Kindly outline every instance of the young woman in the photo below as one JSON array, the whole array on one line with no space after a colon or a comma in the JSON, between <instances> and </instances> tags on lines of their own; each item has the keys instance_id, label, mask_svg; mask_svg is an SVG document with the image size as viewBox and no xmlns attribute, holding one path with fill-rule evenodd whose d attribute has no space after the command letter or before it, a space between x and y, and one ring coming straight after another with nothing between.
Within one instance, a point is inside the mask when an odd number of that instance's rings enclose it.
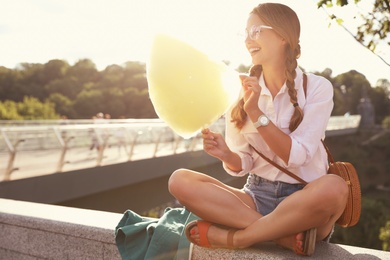
<instances>
[{"instance_id":1,"label":"young woman","mask_svg":"<svg viewBox=\"0 0 390 260\"><path fill-rule=\"evenodd\" d=\"M297 59L300 55L300 25L296 13L283 4L265 3L254 8L247 21L245 44L252 58L253 65L248 76L242 76L242 98L226 115L226 138L205 128L202 132L204 150L209 154L221 160L226 171L233 176L242 176L248 174L247 183L242 190L230 187L213 178L204 174L185 169L176 170L169 179L169 189L171 193L180 203L203 220L189 223L186 229L189 240L199 246L214 247L244 248L263 241L274 241L284 247L292 249L298 254L311 255L314 251L315 240L329 240L335 223L344 210L348 196L346 183L340 177L326 173L328 168L326 152L321 142L325 135L325 131L333 106L333 88L330 82L323 78L312 74L308 75L306 91L303 85L303 73L297 65ZM256 149L276 163L284 167L309 183L305 186L278 169L257 154Z\"/></svg>"}]
</instances>

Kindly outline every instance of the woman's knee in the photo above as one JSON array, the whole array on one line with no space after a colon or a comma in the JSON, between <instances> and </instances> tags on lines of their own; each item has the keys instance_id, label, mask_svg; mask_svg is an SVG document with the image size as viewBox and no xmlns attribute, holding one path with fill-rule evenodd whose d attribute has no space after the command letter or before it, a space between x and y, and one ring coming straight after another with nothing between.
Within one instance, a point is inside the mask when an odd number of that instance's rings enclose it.
<instances>
[{"instance_id":1,"label":"woman's knee","mask_svg":"<svg viewBox=\"0 0 390 260\"><path fill-rule=\"evenodd\" d=\"M330 194L334 200L340 200L342 204L343 202L347 200L349 193L348 186L345 180L339 176L332 174L328 174L327 177L329 180L329 184L327 185L330 189L331 187Z\"/></svg>"},{"instance_id":2,"label":"woman's knee","mask_svg":"<svg viewBox=\"0 0 390 260\"><path fill-rule=\"evenodd\" d=\"M317 205L326 210L326 203L330 207L336 209L338 208L343 209L348 198L349 193L348 191L348 187L344 179L336 175L329 174L319 179L316 185L313 185L314 190L317 195L319 200L322 202Z\"/></svg>"},{"instance_id":3,"label":"woman's knee","mask_svg":"<svg viewBox=\"0 0 390 260\"><path fill-rule=\"evenodd\" d=\"M190 179L190 171L185 169L179 169L175 171L174 171L170 177L168 181L168 189L171 194L176 197L181 193L187 188L188 188L186 184Z\"/></svg>"}]
</instances>

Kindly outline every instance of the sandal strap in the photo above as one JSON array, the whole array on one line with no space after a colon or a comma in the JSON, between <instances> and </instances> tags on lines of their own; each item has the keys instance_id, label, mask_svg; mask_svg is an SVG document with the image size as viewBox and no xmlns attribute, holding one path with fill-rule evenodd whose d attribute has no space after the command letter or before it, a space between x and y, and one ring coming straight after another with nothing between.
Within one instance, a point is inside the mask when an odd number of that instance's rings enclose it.
<instances>
[{"instance_id":1,"label":"sandal strap","mask_svg":"<svg viewBox=\"0 0 390 260\"><path fill-rule=\"evenodd\" d=\"M234 234L235 234L237 230L232 229L228 231L227 240L227 244L228 248L229 248L233 249L234 247L233 240Z\"/></svg>"},{"instance_id":2,"label":"sandal strap","mask_svg":"<svg viewBox=\"0 0 390 260\"><path fill-rule=\"evenodd\" d=\"M208 247L208 248L212 246L211 245L208 239L207 234L209 229L212 224L212 223L205 221L199 220L198 222L197 220L197 225L199 233L200 239L199 246Z\"/></svg>"}]
</instances>

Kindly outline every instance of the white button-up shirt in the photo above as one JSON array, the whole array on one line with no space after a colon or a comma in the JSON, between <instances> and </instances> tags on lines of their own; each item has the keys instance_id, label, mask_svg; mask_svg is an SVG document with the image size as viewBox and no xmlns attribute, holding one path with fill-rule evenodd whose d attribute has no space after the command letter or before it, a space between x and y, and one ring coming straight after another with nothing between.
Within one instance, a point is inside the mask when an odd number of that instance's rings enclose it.
<instances>
[{"instance_id":1,"label":"white button-up shirt","mask_svg":"<svg viewBox=\"0 0 390 260\"><path fill-rule=\"evenodd\" d=\"M299 106L303 109L304 116L302 121L296 130L291 133L289 129L290 120L294 110L293 104L291 103L286 84L284 84L279 92L274 99L266 86L262 75L259 80L261 91L259 99L259 106L262 111L277 127L290 136L292 143L290 153L290 157L287 164L272 151L255 128L249 117L241 130L237 129L231 121L231 109L226 114L226 141L229 148L240 156L242 163L242 172L235 172L231 170L224 164L225 171L234 176L242 176L248 173L252 173L269 180L274 181L280 181L290 183L299 183L297 181L267 162L254 151L249 145L250 144L270 159L297 175L301 178L308 182L318 178L327 173L328 165L327 154L320 140L325 138L325 132L330 115L333 108L333 88L331 83L325 78L312 74L308 74L307 89L306 97L303 88L303 72L298 68L296 69L297 75L295 81L295 87Z\"/></svg>"}]
</instances>

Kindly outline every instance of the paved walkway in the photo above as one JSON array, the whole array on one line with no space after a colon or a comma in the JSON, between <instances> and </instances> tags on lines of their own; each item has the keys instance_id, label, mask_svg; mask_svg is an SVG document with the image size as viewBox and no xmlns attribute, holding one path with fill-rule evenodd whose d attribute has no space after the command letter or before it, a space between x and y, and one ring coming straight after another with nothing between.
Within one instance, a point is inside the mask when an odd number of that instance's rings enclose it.
<instances>
[{"instance_id":1,"label":"paved walkway","mask_svg":"<svg viewBox=\"0 0 390 260\"><path fill-rule=\"evenodd\" d=\"M26 151L18 151L14 161L14 167L16 170L12 172L10 180L14 180L56 173L62 150L56 149L54 150ZM101 165L106 165L122 163L129 161L139 160L154 157L156 146L155 144L139 144L135 146L131 159L122 146L119 150L118 146L112 146L105 149ZM96 167L98 162L98 154L97 150L90 151L88 146L79 148L70 148L67 152L65 158L65 163L62 169L62 172L88 168ZM163 143L159 145L155 156L162 156L171 155L175 153L174 143ZM0 182L4 179L9 157L9 153L0 153ZM189 149L189 145L194 145L182 140L176 149L176 153L181 153L185 152ZM190 148L197 150L202 149L199 139L196 144Z\"/></svg>"}]
</instances>

